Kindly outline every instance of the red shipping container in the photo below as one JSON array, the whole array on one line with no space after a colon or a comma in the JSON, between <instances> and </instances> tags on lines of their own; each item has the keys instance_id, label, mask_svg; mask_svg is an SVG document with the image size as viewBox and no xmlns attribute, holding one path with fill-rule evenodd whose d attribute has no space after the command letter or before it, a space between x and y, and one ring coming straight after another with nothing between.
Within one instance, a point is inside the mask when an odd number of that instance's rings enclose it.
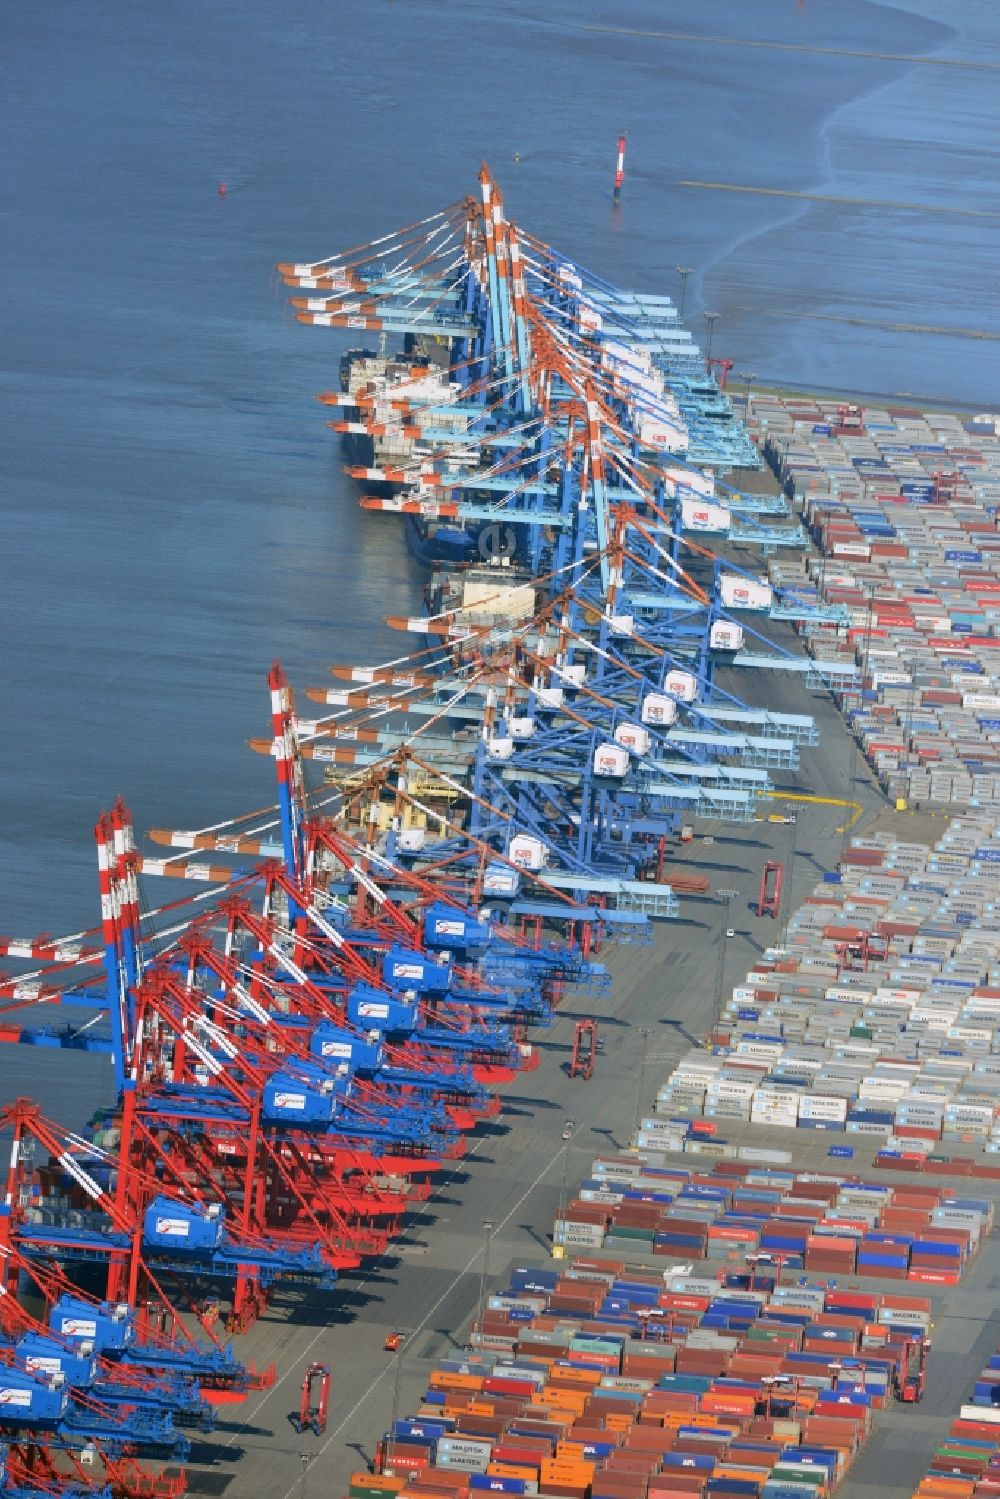
<instances>
[{"instance_id":1,"label":"red shipping container","mask_svg":"<svg viewBox=\"0 0 1000 1499\"><path fill-rule=\"evenodd\" d=\"M671 1450L673 1443L673 1433L666 1428L647 1424L634 1424L628 1432L626 1443L627 1449L633 1452L647 1452L657 1455Z\"/></svg>"},{"instance_id":2,"label":"red shipping container","mask_svg":"<svg viewBox=\"0 0 1000 1499\"><path fill-rule=\"evenodd\" d=\"M513 1465L528 1465L537 1466L543 1458L551 1457L554 1446L554 1442L538 1439L534 1440L506 1435L504 1440L493 1447L492 1454L492 1461Z\"/></svg>"},{"instance_id":3,"label":"red shipping container","mask_svg":"<svg viewBox=\"0 0 1000 1499\"><path fill-rule=\"evenodd\" d=\"M408 1444L404 1446L396 1444L391 1457L386 1459L386 1466L388 1471L398 1474L410 1474L419 1472L429 1465L431 1457L429 1448L418 1447Z\"/></svg>"}]
</instances>

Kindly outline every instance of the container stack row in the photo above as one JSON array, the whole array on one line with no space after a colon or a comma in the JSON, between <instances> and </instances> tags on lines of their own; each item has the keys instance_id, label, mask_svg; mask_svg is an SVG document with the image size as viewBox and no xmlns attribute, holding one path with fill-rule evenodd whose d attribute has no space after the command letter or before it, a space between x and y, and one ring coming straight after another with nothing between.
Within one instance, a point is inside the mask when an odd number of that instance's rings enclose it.
<instances>
[{"instance_id":1,"label":"container stack row","mask_svg":"<svg viewBox=\"0 0 1000 1499\"><path fill-rule=\"evenodd\" d=\"M704 1173L663 1164L663 1152L642 1150L624 1157L596 1158L576 1197L559 1207L552 1242L573 1253L601 1250L630 1254L640 1253L686 1261L745 1261L761 1255L809 1273L859 1276L933 1284L956 1284L993 1227L993 1204L988 1198L957 1192L951 1185L906 1183L902 1185L754 1166L744 1161L718 1160Z\"/></svg>"},{"instance_id":2,"label":"container stack row","mask_svg":"<svg viewBox=\"0 0 1000 1499\"><path fill-rule=\"evenodd\" d=\"M773 560L769 580L844 607L847 623L807 628L813 654L828 661L851 662L861 669L861 683L837 696L846 719L888 796L924 806L1000 806L1000 496L1000 442L995 421L964 423L954 416L813 406L757 399L755 432L799 501L819 554Z\"/></svg>"},{"instance_id":3,"label":"container stack row","mask_svg":"<svg viewBox=\"0 0 1000 1499\"><path fill-rule=\"evenodd\" d=\"M992 817L952 818L932 848L889 833L852 839L837 873L820 881L789 921L784 944L766 950L726 1001L712 1050L691 1049L658 1090L655 1112L662 1120L712 1120L722 1130L748 1124L885 1137L887 1147L930 1152L941 1141L1000 1151L1000 827Z\"/></svg>"},{"instance_id":4,"label":"container stack row","mask_svg":"<svg viewBox=\"0 0 1000 1499\"><path fill-rule=\"evenodd\" d=\"M995 520L950 510L946 517L938 506L907 507L902 514L869 512L845 520L807 500L803 513L822 554L770 565L771 583L808 592L846 610L847 622L840 626L809 627L810 647L816 657L834 663L851 662L861 670L858 685L837 695L842 712L889 797L923 805L980 805L999 801L1000 761L995 731L1000 721L1000 641L997 637L1000 596L1000 543Z\"/></svg>"},{"instance_id":5,"label":"container stack row","mask_svg":"<svg viewBox=\"0 0 1000 1499\"><path fill-rule=\"evenodd\" d=\"M836 1291L819 1285L749 1287L746 1277L706 1279L683 1274L654 1275L617 1260L587 1258L560 1269L515 1268L507 1293L491 1297L467 1358L444 1362L430 1375L421 1406L412 1418L398 1419L380 1446L378 1475L354 1475L351 1499L473 1499L478 1491L566 1499L673 1499L693 1495L757 1499L821 1499L838 1485L872 1429L877 1413L900 1392L908 1371L922 1361L931 1310L926 1297Z\"/></svg>"},{"instance_id":6,"label":"container stack row","mask_svg":"<svg viewBox=\"0 0 1000 1499\"><path fill-rule=\"evenodd\" d=\"M994 1499L1000 1496L1000 1352L991 1356L988 1365L975 1380L969 1401L961 1406L959 1415L951 1423L947 1437L938 1443L929 1462L928 1471L914 1492L914 1499Z\"/></svg>"},{"instance_id":7,"label":"container stack row","mask_svg":"<svg viewBox=\"0 0 1000 1499\"><path fill-rule=\"evenodd\" d=\"M799 497L876 501L878 497L967 502L989 507L1000 504L1000 426L994 415L971 419L945 412L922 412L916 409L848 406L838 401L756 394L751 401L748 424L751 434Z\"/></svg>"}]
</instances>

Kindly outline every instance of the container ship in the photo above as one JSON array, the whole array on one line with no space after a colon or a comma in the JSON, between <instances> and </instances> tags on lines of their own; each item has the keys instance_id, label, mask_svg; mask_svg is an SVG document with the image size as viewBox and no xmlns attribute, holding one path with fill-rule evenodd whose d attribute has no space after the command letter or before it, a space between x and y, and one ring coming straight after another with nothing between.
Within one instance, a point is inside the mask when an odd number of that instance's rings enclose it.
<instances>
[{"instance_id":1,"label":"container ship","mask_svg":"<svg viewBox=\"0 0 1000 1499\"><path fill-rule=\"evenodd\" d=\"M318 399L334 409L363 509L399 514L429 568L425 613L389 623L412 640L387 662L332 662L333 684L307 688L312 718L302 713L279 663L268 672L270 728L251 748L274 763L276 806L197 830L153 829L146 853L120 800L95 826L101 924L92 933L4 941L11 1041L35 1041L33 1006L62 1001L94 1008L87 1044L111 1053L119 1100L84 1132L69 1130L20 1098L2 1111L12 1150L0 1236L4 1257L0 1418L11 1491L180 1495L194 1428L210 1429L222 1406L267 1399L277 1371L237 1355L280 1288L294 1286L317 1307L340 1277L382 1256L501 1105L499 1091L541 1064L538 1040L568 994L611 1005L615 947L646 944L711 890L709 876L684 854L697 828L728 836L762 820L820 735L806 692L859 692L863 668L845 653L812 648L851 628L851 610L784 559L805 557L809 540L786 495L737 481L761 465L755 448L666 297L620 291L512 222L488 167L475 194L358 250L280 266L300 322L333 331L341 385ZM326 1424L330 1371L307 1370L298 1428ZM597 1018L576 1023L569 1074L591 1076L599 1046ZM173 879L180 899L140 900L140 884ZM342 347L363 332L376 348Z\"/></svg>"}]
</instances>

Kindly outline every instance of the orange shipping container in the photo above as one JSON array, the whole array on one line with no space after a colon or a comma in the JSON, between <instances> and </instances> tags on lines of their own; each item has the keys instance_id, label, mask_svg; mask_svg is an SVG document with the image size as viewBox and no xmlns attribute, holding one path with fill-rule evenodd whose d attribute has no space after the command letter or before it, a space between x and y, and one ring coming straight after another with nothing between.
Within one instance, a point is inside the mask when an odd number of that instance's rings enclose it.
<instances>
[{"instance_id":1,"label":"orange shipping container","mask_svg":"<svg viewBox=\"0 0 1000 1499\"><path fill-rule=\"evenodd\" d=\"M576 1462L586 1461L585 1447L583 1443L571 1440L557 1442L553 1461Z\"/></svg>"},{"instance_id":2,"label":"orange shipping container","mask_svg":"<svg viewBox=\"0 0 1000 1499\"><path fill-rule=\"evenodd\" d=\"M753 1395L736 1392L715 1392L709 1391L701 1396L700 1410L705 1413L724 1416L752 1417L755 1409L755 1399Z\"/></svg>"},{"instance_id":3,"label":"orange shipping container","mask_svg":"<svg viewBox=\"0 0 1000 1499\"><path fill-rule=\"evenodd\" d=\"M727 1479L763 1483L770 1476L770 1469L765 1470L760 1467L745 1467L726 1463L716 1466L712 1474L713 1479Z\"/></svg>"},{"instance_id":4,"label":"orange shipping container","mask_svg":"<svg viewBox=\"0 0 1000 1499\"><path fill-rule=\"evenodd\" d=\"M482 1377L475 1376L438 1370L433 1370L429 1378L429 1388L436 1390L475 1391L479 1393L482 1389Z\"/></svg>"},{"instance_id":5,"label":"orange shipping container","mask_svg":"<svg viewBox=\"0 0 1000 1499\"><path fill-rule=\"evenodd\" d=\"M587 1462L560 1462L555 1459L541 1463L539 1478L540 1486L554 1483L585 1487L592 1482L595 1471L595 1464Z\"/></svg>"}]
</instances>

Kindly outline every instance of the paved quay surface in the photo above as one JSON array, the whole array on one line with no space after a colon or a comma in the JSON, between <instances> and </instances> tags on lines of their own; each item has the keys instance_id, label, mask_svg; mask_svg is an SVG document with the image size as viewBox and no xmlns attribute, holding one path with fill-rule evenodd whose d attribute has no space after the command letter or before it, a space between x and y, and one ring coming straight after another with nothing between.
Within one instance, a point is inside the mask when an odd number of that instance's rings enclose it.
<instances>
[{"instance_id":1,"label":"paved quay surface","mask_svg":"<svg viewBox=\"0 0 1000 1499\"><path fill-rule=\"evenodd\" d=\"M489 1285L498 1288L514 1263L537 1263L548 1255L550 1228L561 1193L581 1178L594 1155L626 1145L639 1112L648 1112L659 1081L709 1026L717 988L717 946L723 908L712 898L684 897L681 920L657 924L654 945L606 948L602 954L614 976L613 993L601 999L568 995L550 1030L536 1034L542 1064L504 1089L503 1116L479 1127L466 1158L442 1174L432 1199L412 1215L407 1232L380 1260L344 1277L336 1290L320 1294L281 1287L266 1317L236 1344L240 1358L278 1365L278 1383L233 1412L211 1439L196 1445L189 1468L191 1494L292 1499L302 1495L343 1496L351 1472L365 1467L393 1413L415 1410L431 1367L461 1343L480 1298L486 1218L496 1225L489 1249ZM736 983L783 925L750 912L765 860L795 862L781 920L836 863L853 810L834 805L774 803L777 810L797 812L797 824L709 825L671 860L698 866L716 888L737 888L729 919L737 935L725 945L725 986ZM934 827L886 811L859 755L854 757L833 703L823 693L808 693L793 675L774 674L766 684L746 673L738 685L743 696L789 711L816 713L822 744L803 753L800 773L775 778L793 794L823 794L862 804L853 832L894 823L920 837ZM982 1352L992 1346L993 1330L976 1316L976 1300L989 1285L989 1250L981 1256L965 1286L951 1292L926 1404L921 1408L919 1452L907 1451L909 1468L928 1450L923 1416L939 1418L942 1429L959 1400L957 1362L970 1343L970 1317ZM908 1408L887 1418L842 1492L908 1494L913 1485L895 1481L903 1470L892 1442L913 1443L914 1418ZM326 1434L298 1436L291 1423L304 1368L316 1359L332 1370L331 1404ZM600 1018L605 1044L591 1084L565 1074L575 1021L588 1014ZM829 1139L756 1131L755 1142L794 1150L796 1163L826 1169ZM410 1333L401 1367L382 1350L385 1334L396 1328ZM560 1132L568 1116L579 1124L574 1141L565 1147Z\"/></svg>"}]
</instances>

